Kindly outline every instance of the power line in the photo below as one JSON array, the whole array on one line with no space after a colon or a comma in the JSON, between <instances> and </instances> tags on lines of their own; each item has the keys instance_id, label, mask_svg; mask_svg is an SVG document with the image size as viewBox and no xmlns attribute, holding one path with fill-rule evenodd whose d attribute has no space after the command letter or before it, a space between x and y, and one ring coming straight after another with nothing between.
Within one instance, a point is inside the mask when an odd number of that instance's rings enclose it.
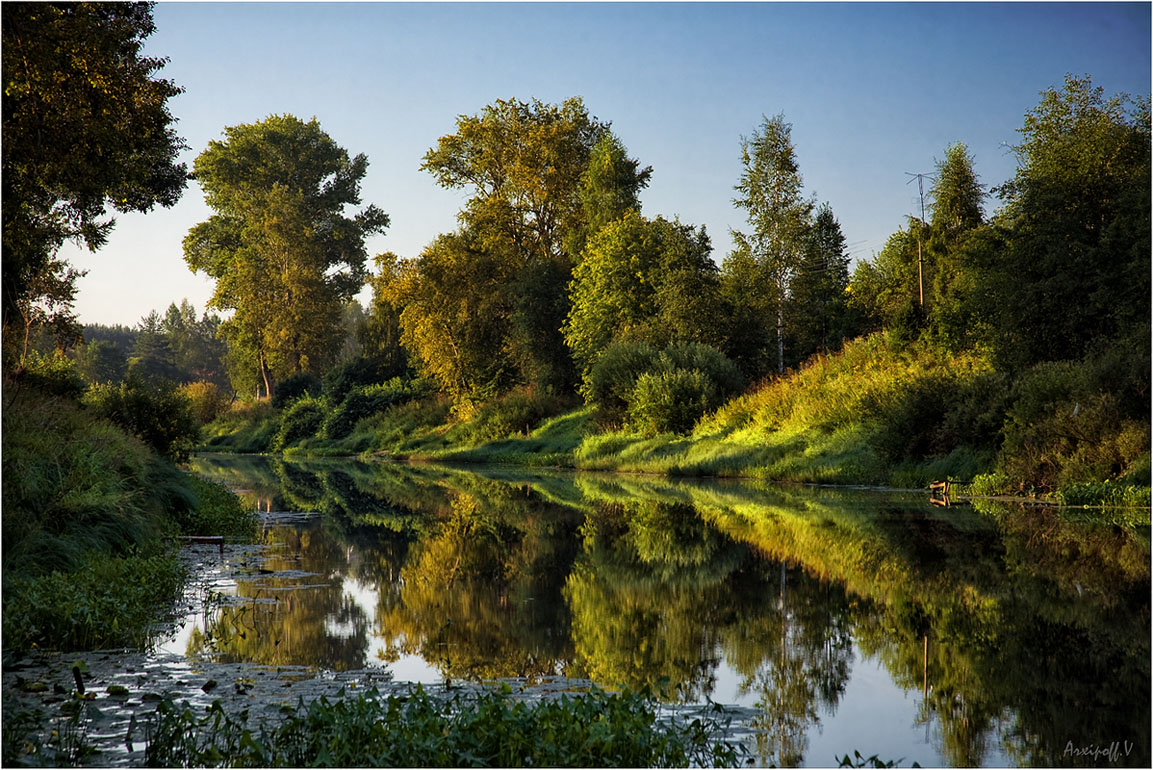
<instances>
[{"instance_id":1,"label":"power line","mask_svg":"<svg viewBox=\"0 0 1153 770\"><path fill-rule=\"evenodd\" d=\"M923 266L921 232L921 228L918 228L918 273L920 306L923 312L924 308L923 275ZM912 178L906 184L910 184L915 178L918 183L921 207L921 218L922 226L925 222L924 195L923 182L926 177L933 178L928 174L920 173L904 172Z\"/></svg>"}]
</instances>

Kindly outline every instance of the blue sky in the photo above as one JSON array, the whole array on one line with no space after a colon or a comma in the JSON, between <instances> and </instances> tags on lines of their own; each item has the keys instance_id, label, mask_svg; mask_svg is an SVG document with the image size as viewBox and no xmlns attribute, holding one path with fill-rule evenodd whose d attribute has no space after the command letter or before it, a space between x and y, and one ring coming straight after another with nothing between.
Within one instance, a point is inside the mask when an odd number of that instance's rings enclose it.
<instances>
[{"instance_id":1,"label":"blue sky","mask_svg":"<svg viewBox=\"0 0 1153 770\"><path fill-rule=\"evenodd\" d=\"M1066 74L1089 75L1109 93L1150 94L1150 3L915 3L639 3L448 4L304 3L159 3L146 53L171 59L161 74L187 89L171 102L188 163L227 127L283 113L312 118L352 154L364 152L371 161L361 194L393 218L387 233L369 240L369 252L415 256L439 233L452 230L465 193L438 188L420 168L422 155L454 127L457 115L475 113L499 97L554 102L580 95L593 116L609 121L632 155L655 170L643 197L644 212L708 227L718 263L732 247L728 229L744 227L744 215L731 204L739 170L739 140L757 130L763 115L785 114L808 193L832 205L856 259L869 259L920 205L906 172L929 172L951 142L966 142L983 183L994 186L1011 178L1016 162L1007 149L1042 90L1062 85ZM134 324L151 310L188 297L201 312L213 289L208 278L191 274L182 259L181 241L189 228L211 214L194 182L175 208L121 217L109 243L95 255L67 246L65 256L90 274L81 280L76 309L82 322Z\"/></svg>"}]
</instances>

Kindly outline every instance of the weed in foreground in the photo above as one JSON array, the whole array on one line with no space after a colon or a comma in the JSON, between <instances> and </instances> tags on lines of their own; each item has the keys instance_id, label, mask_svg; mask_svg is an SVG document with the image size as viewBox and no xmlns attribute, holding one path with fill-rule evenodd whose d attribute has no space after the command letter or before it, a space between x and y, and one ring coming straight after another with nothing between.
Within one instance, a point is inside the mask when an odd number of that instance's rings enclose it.
<instances>
[{"instance_id":1,"label":"weed in foreground","mask_svg":"<svg viewBox=\"0 0 1153 770\"><path fill-rule=\"evenodd\" d=\"M381 698L376 691L330 701L324 698L286 710L278 720L250 725L247 712L230 716L217 701L200 717L165 700L148 727L146 761L151 766L497 766L502 767L547 766L612 767L739 766L745 751L722 740L725 723L714 719L658 720L658 703L647 693L610 694L597 690L585 695L532 704L510 699L508 689L471 698L459 695L443 701L430 696L419 687L409 696Z\"/></svg>"}]
</instances>

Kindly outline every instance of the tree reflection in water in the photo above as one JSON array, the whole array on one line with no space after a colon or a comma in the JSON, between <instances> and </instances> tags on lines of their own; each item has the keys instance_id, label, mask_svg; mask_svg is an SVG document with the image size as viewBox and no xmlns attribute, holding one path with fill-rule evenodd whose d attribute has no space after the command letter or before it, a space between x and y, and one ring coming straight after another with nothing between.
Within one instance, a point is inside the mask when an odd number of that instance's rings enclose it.
<instances>
[{"instance_id":1,"label":"tree reflection in water","mask_svg":"<svg viewBox=\"0 0 1153 770\"><path fill-rule=\"evenodd\" d=\"M815 725L833 720L852 675L855 654L880 661L898 687L914 695L921 709L899 758L928 737L938 755L921 763L973 766L995 760L1024 765L1068 765L1067 746L1127 741L1135 748L1118 764L1149 765L1149 529L1076 520L1056 511L996 506L940 511L918 501L843 491L490 471L488 476L443 467L199 458L197 470L254 490L291 508L321 512L315 524L271 528L267 536L282 549L265 568L317 573L307 578L269 578L239 585L242 597L279 601L222 608L207 634L194 638L190 648L212 648L228 660L317 665L337 670L363 666L371 648L387 660L417 654L450 680L561 675L590 678L603 687L655 688L671 701L700 702L715 695L719 665L737 673L740 693L759 703L757 750L765 764L802 764Z\"/></svg>"}]
</instances>

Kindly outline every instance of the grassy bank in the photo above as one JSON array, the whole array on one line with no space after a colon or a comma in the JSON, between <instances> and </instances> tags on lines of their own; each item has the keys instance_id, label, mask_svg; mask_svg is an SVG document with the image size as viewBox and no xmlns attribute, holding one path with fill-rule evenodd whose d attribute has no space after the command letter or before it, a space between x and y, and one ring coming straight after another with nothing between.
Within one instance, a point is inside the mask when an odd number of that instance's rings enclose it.
<instances>
[{"instance_id":1,"label":"grassy bank","mask_svg":"<svg viewBox=\"0 0 1153 770\"><path fill-rule=\"evenodd\" d=\"M180 470L140 439L81 402L82 386L60 387L28 380L5 384L3 418L3 633L5 656L36 646L72 650L144 645L158 619L181 591L183 576L172 538L184 534L252 535L256 516L244 510L232 492Z\"/></svg>"},{"instance_id":2,"label":"grassy bank","mask_svg":"<svg viewBox=\"0 0 1153 770\"><path fill-rule=\"evenodd\" d=\"M1047 363L1013 374L995 370L984 356L972 353L948 354L924 341L901 346L882 333L850 342L840 353L814 357L802 369L753 387L702 418L690 432L652 435L601 424L596 410L535 392L517 391L468 410L455 409L443 396L415 396L357 420L343 439L324 435L323 427L278 447L272 439L256 447L253 436L285 436L284 420L294 419L290 410L244 406L215 423L208 450L282 451L286 454L355 454L675 475L751 477L777 481L884 485L919 489L939 478L971 482L973 494L1042 496L1070 505L1149 505L1149 417L1125 383L1117 383L1115 362L1106 358L1076 363ZM312 401L315 425L324 426L336 410L321 398Z\"/></svg>"}]
</instances>

